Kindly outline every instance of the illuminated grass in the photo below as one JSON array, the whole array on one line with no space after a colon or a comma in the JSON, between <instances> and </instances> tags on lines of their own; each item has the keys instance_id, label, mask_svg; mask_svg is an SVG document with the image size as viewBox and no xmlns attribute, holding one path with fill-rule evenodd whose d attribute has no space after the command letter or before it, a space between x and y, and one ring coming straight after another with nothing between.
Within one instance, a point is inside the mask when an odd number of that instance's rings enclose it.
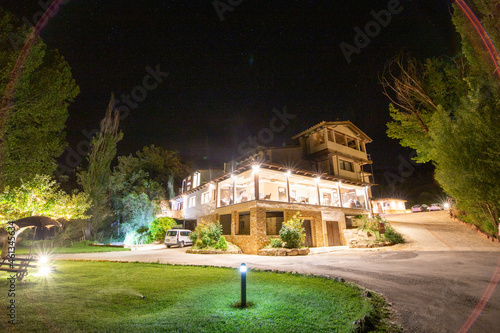
<instances>
[{"instance_id":1,"label":"illuminated grass","mask_svg":"<svg viewBox=\"0 0 500 333\"><path fill-rule=\"evenodd\" d=\"M56 245L52 247L50 241L37 241L33 243L32 250L32 254L37 255L42 253L45 254L49 253L52 254L85 253L109 252L124 251L131 251L127 248L117 247L106 247L90 246L88 241L76 242L71 245L63 246L58 246ZM16 245L16 255L25 255L29 253L31 245L31 241L23 241Z\"/></svg>"},{"instance_id":2,"label":"illuminated grass","mask_svg":"<svg viewBox=\"0 0 500 333\"><path fill-rule=\"evenodd\" d=\"M57 272L47 281L31 276L16 285L16 308L17 318L15 327L18 332L41 332L50 331L73 332L304 332L352 332L355 328L354 321L364 318L366 323L375 325L372 331L385 331L385 327L379 319L386 316L386 311L381 299L376 296L369 298L361 296L363 290L349 284L321 278L267 272L249 271L247 278L247 299L253 306L242 310L232 306L240 297L240 283L239 272L235 269L180 266L138 263L68 262L56 261ZM2 297L0 314L5 325L6 321L5 309L9 300ZM3 272L0 276L0 290L8 287Z\"/></svg>"}]
</instances>

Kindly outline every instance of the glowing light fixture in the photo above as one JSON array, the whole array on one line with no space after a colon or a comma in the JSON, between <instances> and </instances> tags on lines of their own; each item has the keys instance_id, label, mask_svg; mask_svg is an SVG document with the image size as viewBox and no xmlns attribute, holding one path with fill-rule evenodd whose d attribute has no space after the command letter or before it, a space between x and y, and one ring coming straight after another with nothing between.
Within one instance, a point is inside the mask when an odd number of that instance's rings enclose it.
<instances>
[{"instance_id":1,"label":"glowing light fixture","mask_svg":"<svg viewBox=\"0 0 500 333\"><path fill-rule=\"evenodd\" d=\"M286 174L288 178L291 174L291 172L289 169Z\"/></svg>"},{"instance_id":2,"label":"glowing light fixture","mask_svg":"<svg viewBox=\"0 0 500 333\"><path fill-rule=\"evenodd\" d=\"M321 178L319 177L315 177L314 179L316 183L320 183L319 182Z\"/></svg>"}]
</instances>

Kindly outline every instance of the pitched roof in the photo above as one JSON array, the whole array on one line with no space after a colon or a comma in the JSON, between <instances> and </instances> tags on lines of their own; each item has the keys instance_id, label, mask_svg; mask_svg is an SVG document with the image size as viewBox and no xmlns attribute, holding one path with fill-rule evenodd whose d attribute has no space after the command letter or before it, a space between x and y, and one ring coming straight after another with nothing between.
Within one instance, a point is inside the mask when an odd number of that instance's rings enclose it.
<instances>
[{"instance_id":1,"label":"pitched roof","mask_svg":"<svg viewBox=\"0 0 500 333\"><path fill-rule=\"evenodd\" d=\"M373 140L366 134L356 126L350 121L334 121L326 122L328 121L323 121L311 127L292 137L292 139L296 139L300 137L308 134L322 128L327 127L334 126L332 127L339 126L345 126L352 130L353 132L357 133L359 137L361 137L364 141L368 142L372 142Z\"/></svg>"}]
</instances>

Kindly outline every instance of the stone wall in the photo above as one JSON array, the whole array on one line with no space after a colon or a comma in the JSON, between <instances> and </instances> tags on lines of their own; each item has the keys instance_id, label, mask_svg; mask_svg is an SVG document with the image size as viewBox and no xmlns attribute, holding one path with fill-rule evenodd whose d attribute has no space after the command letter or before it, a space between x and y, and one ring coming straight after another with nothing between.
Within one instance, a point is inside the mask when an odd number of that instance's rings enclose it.
<instances>
[{"instance_id":1,"label":"stone wall","mask_svg":"<svg viewBox=\"0 0 500 333\"><path fill-rule=\"evenodd\" d=\"M240 247L245 254L257 254L258 250L268 245L271 238L277 238L277 235L267 235L266 230L266 210L282 210L284 213L284 221L291 219L295 213L300 212L303 219L311 221L311 232L313 247L319 247L328 246L328 240L324 220L338 221L340 236L343 244L347 244L344 238L343 230L345 229L345 216L342 211L324 212L321 209L311 210L317 207L308 207L311 209L305 209L304 205L285 204L288 206L285 210L282 203L253 202L251 203L239 204L228 207L224 207L217 210L218 214L208 215L203 218L206 222L216 220L222 214L231 214L231 235L224 235L228 241ZM239 212L250 211L250 235L238 235L239 219Z\"/></svg>"}]
</instances>

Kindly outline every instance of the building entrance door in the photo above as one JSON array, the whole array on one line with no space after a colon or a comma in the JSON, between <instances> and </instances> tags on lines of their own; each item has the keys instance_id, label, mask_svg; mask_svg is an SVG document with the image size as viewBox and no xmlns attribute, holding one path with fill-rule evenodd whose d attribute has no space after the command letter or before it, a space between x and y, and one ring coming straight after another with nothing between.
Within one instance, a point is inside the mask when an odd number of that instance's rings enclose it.
<instances>
[{"instance_id":1,"label":"building entrance door","mask_svg":"<svg viewBox=\"0 0 500 333\"><path fill-rule=\"evenodd\" d=\"M305 246L307 247L311 247L313 246L311 228L311 220L304 220L303 222L303 226L305 230L305 236L306 234L305 241Z\"/></svg>"},{"instance_id":2,"label":"building entrance door","mask_svg":"<svg viewBox=\"0 0 500 333\"><path fill-rule=\"evenodd\" d=\"M328 242L328 246L339 246L341 245L339 228L338 221L326 221L327 232Z\"/></svg>"}]
</instances>

